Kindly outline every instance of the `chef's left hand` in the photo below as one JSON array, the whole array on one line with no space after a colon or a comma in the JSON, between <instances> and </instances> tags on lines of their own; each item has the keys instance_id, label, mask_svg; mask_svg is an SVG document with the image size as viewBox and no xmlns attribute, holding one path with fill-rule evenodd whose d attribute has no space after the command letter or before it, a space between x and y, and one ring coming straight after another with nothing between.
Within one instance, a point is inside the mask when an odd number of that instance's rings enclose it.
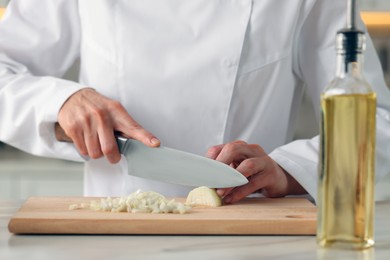
<instances>
[{"instance_id":1,"label":"chef's left hand","mask_svg":"<svg viewBox=\"0 0 390 260\"><path fill-rule=\"evenodd\" d=\"M207 157L227 164L233 167L247 177L249 182L242 186L231 188L217 189L217 193L222 196L225 203L234 203L255 192L260 192L267 197L282 197L288 195L306 194L307 193L304 188L272 159L264 151L259 145L253 144L248 144L243 141L236 141L230 143L214 146L207 150Z\"/></svg>"}]
</instances>

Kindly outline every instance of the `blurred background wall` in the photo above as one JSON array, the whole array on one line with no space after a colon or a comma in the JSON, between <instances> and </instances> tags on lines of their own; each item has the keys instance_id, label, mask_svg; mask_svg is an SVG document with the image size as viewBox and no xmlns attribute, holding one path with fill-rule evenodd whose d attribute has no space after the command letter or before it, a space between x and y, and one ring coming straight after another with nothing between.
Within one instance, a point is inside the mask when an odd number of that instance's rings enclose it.
<instances>
[{"instance_id":1,"label":"blurred background wall","mask_svg":"<svg viewBox=\"0 0 390 260\"><path fill-rule=\"evenodd\" d=\"M17 150L0 142L0 199L24 199L30 196L81 196L83 183L82 164L63 160L58 160L36 157ZM367 23L377 51L383 67L388 86L390 86L390 0L360 0L361 8L364 12L363 17ZM305 95L295 134L295 139L310 138L318 134L318 125L310 102ZM380 200L386 199L390 199L390 173L389 177L384 181L377 185L376 197ZM76 81L78 76L78 62L67 72L64 78ZM0 8L5 8L9 0L0 0Z\"/></svg>"}]
</instances>

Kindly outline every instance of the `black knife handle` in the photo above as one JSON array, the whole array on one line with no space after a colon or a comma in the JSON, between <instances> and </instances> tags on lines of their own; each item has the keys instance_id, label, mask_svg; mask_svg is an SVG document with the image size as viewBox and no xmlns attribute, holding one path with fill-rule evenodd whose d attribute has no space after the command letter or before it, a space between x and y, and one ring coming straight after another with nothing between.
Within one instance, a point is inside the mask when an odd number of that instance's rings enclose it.
<instances>
[{"instance_id":1,"label":"black knife handle","mask_svg":"<svg viewBox=\"0 0 390 260\"><path fill-rule=\"evenodd\" d=\"M66 134L64 130L60 125L58 122L56 123L55 124L55 135L57 140L63 142L69 142L73 143L73 140Z\"/></svg>"}]
</instances>

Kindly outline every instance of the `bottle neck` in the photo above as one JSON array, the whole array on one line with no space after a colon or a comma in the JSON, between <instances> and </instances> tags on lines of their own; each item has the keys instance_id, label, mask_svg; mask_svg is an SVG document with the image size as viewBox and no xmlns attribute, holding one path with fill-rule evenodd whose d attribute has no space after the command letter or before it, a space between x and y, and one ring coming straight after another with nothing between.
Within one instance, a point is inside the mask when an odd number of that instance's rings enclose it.
<instances>
[{"instance_id":1,"label":"bottle neck","mask_svg":"<svg viewBox=\"0 0 390 260\"><path fill-rule=\"evenodd\" d=\"M350 77L362 78L363 59L363 55L361 53L357 54L354 55L353 59L349 56L344 53L341 53L337 54L337 66L336 73L337 77L341 78Z\"/></svg>"}]
</instances>

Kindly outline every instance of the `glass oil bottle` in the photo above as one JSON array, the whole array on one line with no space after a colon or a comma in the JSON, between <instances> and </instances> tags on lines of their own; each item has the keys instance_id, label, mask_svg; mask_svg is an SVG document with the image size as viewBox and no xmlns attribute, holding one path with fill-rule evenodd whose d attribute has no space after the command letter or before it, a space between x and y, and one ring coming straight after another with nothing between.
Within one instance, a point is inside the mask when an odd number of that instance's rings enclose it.
<instances>
[{"instance_id":1,"label":"glass oil bottle","mask_svg":"<svg viewBox=\"0 0 390 260\"><path fill-rule=\"evenodd\" d=\"M323 92L321 96L320 159L319 167L317 240L319 245L325 247L337 247L359 249L369 248L374 245L374 232L373 228L374 208L375 141L376 95L364 78L362 73L363 61L363 50L365 46L365 36L363 32L356 29L355 22L355 1L350 1L349 6L352 10L345 29L338 31L336 38L337 64L336 77Z\"/></svg>"}]
</instances>

